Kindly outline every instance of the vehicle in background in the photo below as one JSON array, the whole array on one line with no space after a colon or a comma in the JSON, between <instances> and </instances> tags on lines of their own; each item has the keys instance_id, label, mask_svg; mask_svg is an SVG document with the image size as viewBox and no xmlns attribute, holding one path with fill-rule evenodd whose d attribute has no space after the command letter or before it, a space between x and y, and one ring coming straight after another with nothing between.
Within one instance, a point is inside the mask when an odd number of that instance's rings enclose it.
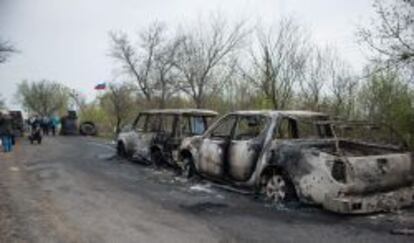
<instances>
[{"instance_id":1,"label":"vehicle in background","mask_svg":"<svg viewBox=\"0 0 414 243\"><path fill-rule=\"evenodd\" d=\"M414 171L413 155L402 142L393 145L347 138L346 131L351 131L337 122L330 121L328 116L322 113L303 111L240 111L227 114L211 126L204 134L184 139L180 147L180 159L184 164L185 174L190 176L196 173L206 178L240 187L251 189L264 194L268 200L278 203L294 200L320 205L326 209L336 212L357 214L391 210L414 204L414 189L413 185ZM378 129L372 126L371 134ZM337 137L336 130L341 136Z\"/></svg>"},{"instance_id":2,"label":"vehicle in background","mask_svg":"<svg viewBox=\"0 0 414 243\"><path fill-rule=\"evenodd\" d=\"M63 135L77 135L78 133L78 117L76 111L70 110L67 115L61 118L61 127L60 134Z\"/></svg>"},{"instance_id":3,"label":"vehicle in background","mask_svg":"<svg viewBox=\"0 0 414 243\"><path fill-rule=\"evenodd\" d=\"M216 117L217 113L211 110L191 109L162 109L158 110L149 110L140 112L132 126L125 129L118 135L117 142L117 151L118 155L149 164L153 163L155 166L168 165L177 167L177 161L178 149L182 139L191 136L203 134L206 130L209 124L210 120Z\"/></svg>"},{"instance_id":4,"label":"vehicle in background","mask_svg":"<svg viewBox=\"0 0 414 243\"><path fill-rule=\"evenodd\" d=\"M25 131L24 121L23 116L21 111L17 110L12 110L8 112L11 117L12 121L12 125L14 136L19 137L23 136Z\"/></svg>"}]
</instances>

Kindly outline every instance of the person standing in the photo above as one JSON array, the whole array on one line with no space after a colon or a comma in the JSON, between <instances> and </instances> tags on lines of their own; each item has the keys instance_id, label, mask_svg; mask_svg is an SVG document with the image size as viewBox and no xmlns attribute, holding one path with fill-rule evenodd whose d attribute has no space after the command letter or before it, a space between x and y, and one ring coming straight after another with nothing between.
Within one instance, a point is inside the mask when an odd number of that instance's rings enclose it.
<instances>
[{"instance_id":1,"label":"person standing","mask_svg":"<svg viewBox=\"0 0 414 243\"><path fill-rule=\"evenodd\" d=\"M43 132L44 135L47 136L49 135L49 120L50 120L47 116L43 116L45 117L42 117L41 121L41 125Z\"/></svg>"},{"instance_id":2,"label":"person standing","mask_svg":"<svg viewBox=\"0 0 414 243\"><path fill-rule=\"evenodd\" d=\"M12 122L11 117L5 112L1 112L0 110L0 136L2 140L2 143L4 152L11 152L12 150L12 137L13 133L12 128Z\"/></svg>"},{"instance_id":3,"label":"person standing","mask_svg":"<svg viewBox=\"0 0 414 243\"><path fill-rule=\"evenodd\" d=\"M55 136L56 132L56 130L58 127L60 122L58 117L57 116L53 116L50 121L51 124L51 128L53 136Z\"/></svg>"}]
</instances>

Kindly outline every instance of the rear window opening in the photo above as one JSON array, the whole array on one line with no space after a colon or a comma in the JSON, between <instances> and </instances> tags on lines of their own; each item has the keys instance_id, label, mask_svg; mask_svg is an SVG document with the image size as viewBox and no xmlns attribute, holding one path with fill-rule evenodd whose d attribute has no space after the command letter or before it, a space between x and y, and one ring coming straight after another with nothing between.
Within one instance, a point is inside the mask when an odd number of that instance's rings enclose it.
<instances>
[{"instance_id":1,"label":"rear window opening","mask_svg":"<svg viewBox=\"0 0 414 243\"><path fill-rule=\"evenodd\" d=\"M300 119L300 120L288 117L284 117L279 123L275 130L274 134L274 138L281 139L309 139L328 138L333 138L333 133L330 125L322 121L309 118Z\"/></svg>"},{"instance_id":2,"label":"rear window opening","mask_svg":"<svg viewBox=\"0 0 414 243\"><path fill-rule=\"evenodd\" d=\"M257 137L262 133L265 128L267 123L267 119L265 117L261 116L242 116L238 118L237 124L234 135L234 140L249 140Z\"/></svg>"},{"instance_id":3,"label":"rear window opening","mask_svg":"<svg viewBox=\"0 0 414 243\"><path fill-rule=\"evenodd\" d=\"M185 116L182 118L181 127L181 131L183 134L188 136L199 135L203 134L207 128L208 124L206 117L200 116Z\"/></svg>"}]
</instances>

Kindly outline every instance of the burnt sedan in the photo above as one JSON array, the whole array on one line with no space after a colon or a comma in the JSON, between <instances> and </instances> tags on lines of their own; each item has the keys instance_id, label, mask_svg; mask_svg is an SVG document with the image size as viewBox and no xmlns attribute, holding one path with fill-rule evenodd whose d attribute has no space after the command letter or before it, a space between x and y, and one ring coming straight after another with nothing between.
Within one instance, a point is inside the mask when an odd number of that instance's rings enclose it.
<instances>
[{"instance_id":1,"label":"burnt sedan","mask_svg":"<svg viewBox=\"0 0 414 243\"><path fill-rule=\"evenodd\" d=\"M183 138L190 136L203 134L206 130L210 121L216 117L217 113L211 110L191 109L161 109L159 110L148 110L139 113L132 126L124 130L118 135L117 142L117 151L118 155L149 164L153 164L157 166L166 165L176 166L177 156L179 146Z\"/></svg>"},{"instance_id":2,"label":"burnt sedan","mask_svg":"<svg viewBox=\"0 0 414 243\"><path fill-rule=\"evenodd\" d=\"M414 174L413 156L403 144L386 145L381 143L348 138L344 135L349 129L342 129L341 137L337 137L334 128L344 127L330 121L328 116L322 113L303 111L240 111L225 115L214 124L202 135L186 139L181 143L180 157L188 176L198 174L206 178L240 187L248 188L264 194L268 199L277 203L293 200L319 205L334 212L359 214L390 210L413 204L414 198L413 178Z\"/></svg>"}]
</instances>

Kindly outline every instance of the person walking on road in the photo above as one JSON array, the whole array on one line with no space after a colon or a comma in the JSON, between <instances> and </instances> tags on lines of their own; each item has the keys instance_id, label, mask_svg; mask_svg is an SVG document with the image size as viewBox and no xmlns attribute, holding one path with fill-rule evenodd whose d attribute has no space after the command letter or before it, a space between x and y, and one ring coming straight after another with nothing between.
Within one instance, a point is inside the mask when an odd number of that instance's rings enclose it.
<instances>
[{"instance_id":1,"label":"person walking on road","mask_svg":"<svg viewBox=\"0 0 414 243\"><path fill-rule=\"evenodd\" d=\"M41 127L43 131L43 134L46 136L50 135L49 134L49 125L50 127L49 121L50 121L49 117L45 116L43 118L42 116L41 123Z\"/></svg>"},{"instance_id":2,"label":"person walking on road","mask_svg":"<svg viewBox=\"0 0 414 243\"><path fill-rule=\"evenodd\" d=\"M4 152L11 152L12 150L13 145L12 144L12 137L13 133L12 128L12 122L11 118L8 114L7 112L1 111L0 112L0 137L2 141L2 144Z\"/></svg>"},{"instance_id":3,"label":"person walking on road","mask_svg":"<svg viewBox=\"0 0 414 243\"><path fill-rule=\"evenodd\" d=\"M58 127L60 122L58 117L57 116L53 116L50 120L50 124L53 136L57 135L56 134L56 130Z\"/></svg>"}]
</instances>

